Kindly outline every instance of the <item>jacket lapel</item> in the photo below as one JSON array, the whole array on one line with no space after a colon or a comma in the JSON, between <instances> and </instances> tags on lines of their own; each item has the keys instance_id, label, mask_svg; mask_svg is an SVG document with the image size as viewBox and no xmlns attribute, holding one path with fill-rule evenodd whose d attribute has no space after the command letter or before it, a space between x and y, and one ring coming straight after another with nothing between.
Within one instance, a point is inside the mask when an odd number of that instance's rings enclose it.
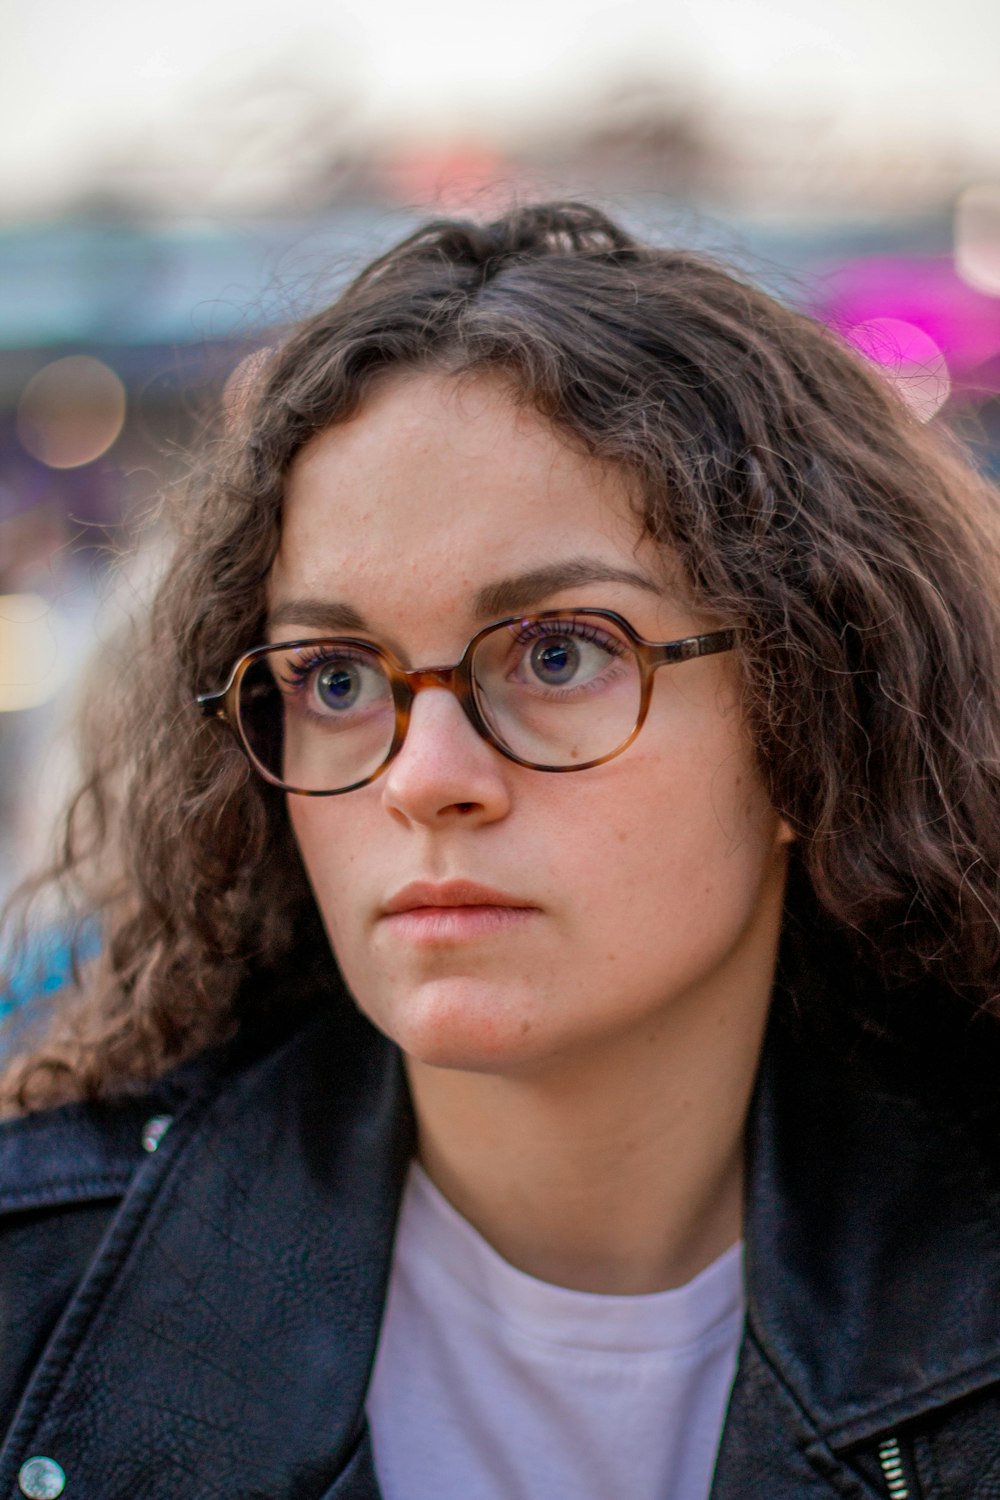
<instances>
[{"instance_id":1,"label":"jacket lapel","mask_svg":"<svg viewBox=\"0 0 1000 1500\"><path fill-rule=\"evenodd\" d=\"M329 1494L337 1500L374 1500L378 1496L362 1409L381 1318L398 1200L412 1145L412 1128L396 1053L367 1023L338 1008L338 1013L308 1027L290 1043L178 1115L158 1151L145 1165L98 1259L38 1370L7 1447L9 1473L0 1474L0 1492L9 1492L20 1461L32 1453L58 1460L80 1500L177 1500L264 1500Z\"/></svg>"}]
</instances>

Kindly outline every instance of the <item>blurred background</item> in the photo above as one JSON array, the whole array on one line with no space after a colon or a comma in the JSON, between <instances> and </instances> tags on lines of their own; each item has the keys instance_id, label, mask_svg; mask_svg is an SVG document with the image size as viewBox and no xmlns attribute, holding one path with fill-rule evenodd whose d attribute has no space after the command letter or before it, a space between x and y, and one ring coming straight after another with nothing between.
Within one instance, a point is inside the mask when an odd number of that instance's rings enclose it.
<instances>
[{"instance_id":1,"label":"blurred background","mask_svg":"<svg viewBox=\"0 0 1000 1500\"><path fill-rule=\"evenodd\" d=\"M994 0L852 0L682 0L508 0L500 8L428 0L173 0L168 8L115 0L0 0L4 24L0 64L0 894L40 854L53 808L72 771L67 721L107 642L140 600L156 555L126 566L115 562L132 515L184 470L185 454L232 368L279 324L327 300L346 276L430 211L491 212L515 199L556 193L594 198L657 239L708 248L839 329L879 365L923 419L958 428L984 468L1000 474L1000 10Z\"/></svg>"}]
</instances>

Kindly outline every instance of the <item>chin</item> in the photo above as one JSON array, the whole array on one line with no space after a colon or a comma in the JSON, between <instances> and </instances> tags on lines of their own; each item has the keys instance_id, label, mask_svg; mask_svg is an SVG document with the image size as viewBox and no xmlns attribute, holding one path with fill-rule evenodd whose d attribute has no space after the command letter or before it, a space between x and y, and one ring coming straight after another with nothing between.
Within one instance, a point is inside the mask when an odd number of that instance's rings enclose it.
<instances>
[{"instance_id":1,"label":"chin","mask_svg":"<svg viewBox=\"0 0 1000 1500\"><path fill-rule=\"evenodd\" d=\"M466 976L428 980L399 995L380 997L377 1003L367 1004L362 997L357 1002L370 1019L412 1059L431 1067L481 1072L501 1072L539 1060L544 1051L543 1030L522 992L512 995L509 987Z\"/></svg>"}]
</instances>

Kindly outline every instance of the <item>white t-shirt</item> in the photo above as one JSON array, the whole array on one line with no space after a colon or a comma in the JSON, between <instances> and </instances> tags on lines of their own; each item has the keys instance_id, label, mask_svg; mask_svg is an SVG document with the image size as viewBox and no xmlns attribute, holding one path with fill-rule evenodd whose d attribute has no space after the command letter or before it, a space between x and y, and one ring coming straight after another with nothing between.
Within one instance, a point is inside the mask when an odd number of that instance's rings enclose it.
<instances>
[{"instance_id":1,"label":"white t-shirt","mask_svg":"<svg viewBox=\"0 0 1000 1500\"><path fill-rule=\"evenodd\" d=\"M706 1500L736 1363L743 1316L741 1248L737 1244L685 1286L653 1295L617 1296L584 1293L537 1281L504 1261L413 1165L403 1199L386 1308L367 1405L376 1465L384 1500Z\"/></svg>"}]
</instances>

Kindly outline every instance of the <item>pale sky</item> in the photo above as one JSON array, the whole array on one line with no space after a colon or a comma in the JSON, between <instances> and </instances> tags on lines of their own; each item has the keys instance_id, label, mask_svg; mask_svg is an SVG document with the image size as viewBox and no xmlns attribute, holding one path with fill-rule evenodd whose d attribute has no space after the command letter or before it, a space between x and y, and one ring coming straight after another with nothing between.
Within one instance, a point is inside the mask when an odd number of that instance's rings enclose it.
<instances>
[{"instance_id":1,"label":"pale sky","mask_svg":"<svg viewBox=\"0 0 1000 1500\"><path fill-rule=\"evenodd\" d=\"M584 115L602 90L627 77L664 81L688 99L728 116L745 110L822 120L849 137L866 131L904 141L935 140L995 153L1000 176L1000 4L993 0L630 0L614 6L595 0L504 0L496 7L468 0L169 0L0 0L0 189L8 211L85 180L95 160L123 151L224 153L252 105L254 78L269 79L258 108L272 130L281 130L282 88L305 86L360 131L417 121L428 127L481 119L500 127Z\"/></svg>"}]
</instances>

